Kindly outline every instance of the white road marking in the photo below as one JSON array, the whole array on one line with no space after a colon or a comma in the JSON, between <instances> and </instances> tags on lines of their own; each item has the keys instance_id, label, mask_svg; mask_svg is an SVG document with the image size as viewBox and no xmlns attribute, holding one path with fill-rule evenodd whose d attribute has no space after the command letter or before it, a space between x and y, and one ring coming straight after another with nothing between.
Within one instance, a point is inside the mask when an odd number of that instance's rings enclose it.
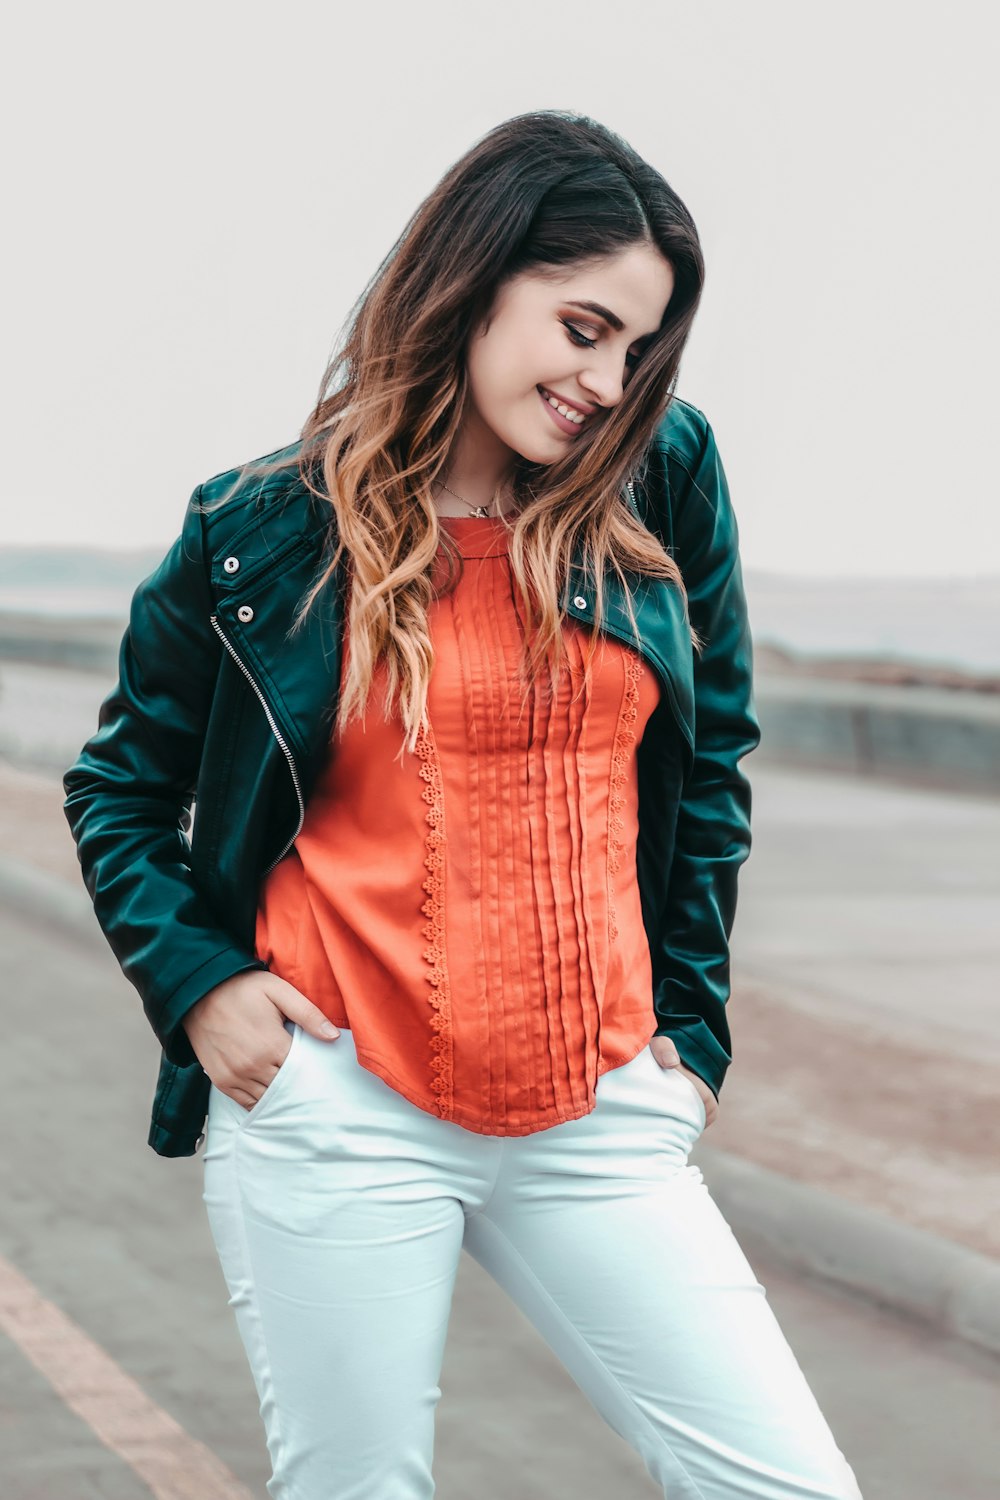
<instances>
[{"instance_id":1,"label":"white road marking","mask_svg":"<svg viewBox=\"0 0 1000 1500\"><path fill-rule=\"evenodd\" d=\"M29 1280L0 1255L0 1328L47 1379L66 1405L87 1424L102 1444L131 1467L157 1500L255 1500L251 1493L208 1448L190 1435L145 1393L141 1386L56 1305L41 1296Z\"/></svg>"}]
</instances>

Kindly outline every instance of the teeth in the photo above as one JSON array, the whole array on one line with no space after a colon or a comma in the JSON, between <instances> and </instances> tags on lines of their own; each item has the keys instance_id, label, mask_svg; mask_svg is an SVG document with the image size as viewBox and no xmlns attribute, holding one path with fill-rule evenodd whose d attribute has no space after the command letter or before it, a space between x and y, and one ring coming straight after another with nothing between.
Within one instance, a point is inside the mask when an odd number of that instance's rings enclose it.
<instances>
[{"instance_id":1,"label":"teeth","mask_svg":"<svg viewBox=\"0 0 1000 1500\"><path fill-rule=\"evenodd\" d=\"M546 394L545 398L547 402L563 415L578 425L582 424L585 419L582 414L573 410L558 402L553 398Z\"/></svg>"}]
</instances>

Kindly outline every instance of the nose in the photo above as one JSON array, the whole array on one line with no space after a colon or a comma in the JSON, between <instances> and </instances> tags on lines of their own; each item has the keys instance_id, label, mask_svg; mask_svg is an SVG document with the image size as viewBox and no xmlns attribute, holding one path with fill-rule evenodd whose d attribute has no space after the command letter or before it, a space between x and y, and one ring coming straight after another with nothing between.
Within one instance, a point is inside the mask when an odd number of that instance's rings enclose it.
<instances>
[{"instance_id":1,"label":"nose","mask_svg":"<svg viewBox=\"0 0 1000 1500\"><path fill-rule=\"evenodd\" d=\"M618 362L609 359L591 363L588 368L580 372L578 377L581 387L594 402L605 408L611 408L620 403L624 393L623 370Z\"/></svg>"}]
</instances>

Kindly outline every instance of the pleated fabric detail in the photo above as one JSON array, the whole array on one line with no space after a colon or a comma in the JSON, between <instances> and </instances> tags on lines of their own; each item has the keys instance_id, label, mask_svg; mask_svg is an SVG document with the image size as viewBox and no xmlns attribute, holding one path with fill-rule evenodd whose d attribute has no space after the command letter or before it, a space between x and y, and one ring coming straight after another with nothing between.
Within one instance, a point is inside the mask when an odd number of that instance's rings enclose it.
<instances>
[{"instance_id":1,"label":"pleated fabric detail","mask_svg":"<svg viewBox=\"0 0 1000 1500\"><path fill-rule=\"evenodd\" d=\"M634 1057L654 1032L650 957L636 877L637 799L636 746L660 695L657 679L642 657L612 638L565 621L566 662L553 693L546 674L524 695L518 671L525 626L501 521L446 518L443 523L462 551L463 575L454 591L435 600L428 615L436 661L416 753L397 758L404 731L397 715L384 713L385 673L377 669L367 715L335 740L294 847L269 876L258 910L257 952L354 1036L359 1060L418 1106L484 1134L524 1135L591 1111L599 1074Z\"/></svg>"}]
</instances>

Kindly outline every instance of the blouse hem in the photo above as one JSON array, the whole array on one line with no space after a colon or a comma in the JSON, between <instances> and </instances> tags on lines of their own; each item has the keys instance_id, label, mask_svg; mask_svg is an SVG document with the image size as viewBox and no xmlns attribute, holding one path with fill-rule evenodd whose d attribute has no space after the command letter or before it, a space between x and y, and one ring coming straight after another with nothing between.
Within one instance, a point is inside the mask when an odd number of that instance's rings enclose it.
<instances>
[{"instance_id":1,"label":"blouse hem","mask_svg":"<svg viewBox=\"0 0 1000 1500\"><path fill-rule=\"evenodd\" d=\"M409 1102L425 1113L446 1123L455 1124L476 1134L503 1137L521 1137L541 1132L556 1125L583 1118L592 1113L597 1103L575 1113L557 1115L545 1122L497 1130L483 1129L481 1120L464 1114L460 1107L452 1103L452 1113L446 1118L439 1114L428 1101L419 1099L401 1082L396 1074L374 1054L358 1047L355 1041L355 1051L359 1063L384 1081ZM605 1067L598 1066L598 1078L634 1060L648 1046L653 1034L628 1056L620 1061Z\"/></svg>"}]
</instances>

